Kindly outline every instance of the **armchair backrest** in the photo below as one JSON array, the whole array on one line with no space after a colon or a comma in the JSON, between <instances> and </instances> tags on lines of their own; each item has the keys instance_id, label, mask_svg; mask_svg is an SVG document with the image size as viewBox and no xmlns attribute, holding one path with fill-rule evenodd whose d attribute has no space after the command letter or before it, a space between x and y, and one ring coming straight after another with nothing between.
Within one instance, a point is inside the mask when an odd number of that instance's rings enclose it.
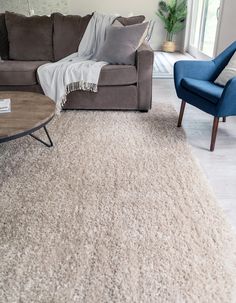
<instances>
[{"instance_id":1,"label":"armchair backrest","mask_svg":"<svg viewBox=\"0 0 236 303\"><path fill-rule=\"evenodd\" d=\"M228 63L235 52L236 50L236 41L235 41L213 60L214 64L215 62L216 67L215 71L212 77L212 81L214 81L222 71Z\"/></svg>"}]
</instances>

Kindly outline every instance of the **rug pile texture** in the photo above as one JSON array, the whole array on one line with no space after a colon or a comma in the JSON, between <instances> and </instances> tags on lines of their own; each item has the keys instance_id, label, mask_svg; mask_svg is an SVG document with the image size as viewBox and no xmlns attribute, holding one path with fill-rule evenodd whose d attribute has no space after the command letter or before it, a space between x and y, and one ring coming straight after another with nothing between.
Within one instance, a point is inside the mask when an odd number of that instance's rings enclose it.
<instances>
[{"instance_id":1,"label":"rug pile texture","mask_svg":"<svg viewBox=\"0 0 236 303\"><path fill-rule=\"evenodd\" d=\"M216 201L201 171L192 156L183 131L176 128L177 115L170 106L160 104L147 114L136 112L94 112L90 111L66 112L52 121L48 128L55 145L51 150L28 136L11 142L0 145L0 302L45 303L69 303L80 302L93 303L120 302L161 303L215 302L223 303L236 302L236 286L235 237Z\"/></svg>"}]
</instances>

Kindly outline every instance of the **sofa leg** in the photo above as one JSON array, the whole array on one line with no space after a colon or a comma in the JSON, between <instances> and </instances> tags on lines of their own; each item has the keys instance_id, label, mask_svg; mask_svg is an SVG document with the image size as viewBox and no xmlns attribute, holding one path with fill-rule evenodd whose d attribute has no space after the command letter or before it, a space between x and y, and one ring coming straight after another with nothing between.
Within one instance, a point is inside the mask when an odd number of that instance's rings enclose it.
<instances>
[{"instance_id":1,"label":"sofa leg","mask_svg":"<svg viewBox=\"0 0 236 303\"><path fill-rule=\"evenodd\" d=\"M223 122L226 122L226 117L223 117Z\"/></svg>"},{"instance_id":2,"label":"sofa leg","mask_svg":"<svg viewBox=\"0 0 236 303\"><path fill-rule=\"evenodd\" d=\"M177 127L181 127L182 123L182 121L183 117L186 104L186 102L182 100L180 111L179 116Z\"/></svg>"},{"instance_id":3,"label":"sofa leg","mask_svg":"<svg viewBox=\"0 0 236 303\"><path fill-rule=\"evenodd\" d=\"M219 119L218 117L214 117L214 119L212 131L211 143L210 150L212 152L214 151L215 147L216 140L218 128L219 123Z\"/></svg>"},{"instance_id":4,"label":"sofa leg","mask_svg":"<svg viewBox=\"0 0 236 303\"><path fill-rule=\"evenodd\" d=\"M147 110L140 110L141 113L147 113L149 111Z\"/></svg>"}]
</instances>

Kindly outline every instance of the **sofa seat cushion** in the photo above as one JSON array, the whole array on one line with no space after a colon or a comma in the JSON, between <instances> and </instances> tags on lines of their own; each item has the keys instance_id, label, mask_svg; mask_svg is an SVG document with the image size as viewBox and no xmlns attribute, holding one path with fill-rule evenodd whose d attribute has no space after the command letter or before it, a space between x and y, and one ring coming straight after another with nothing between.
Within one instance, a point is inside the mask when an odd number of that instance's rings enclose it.
<instances>
[{"instance_id":1,"label":"sofa seat cushion","mask_svg":"<svg viewBox=\"0 0 236 303\"><path fill-rule=\"evenodd\" d=\"M137 71L135 66L125 65L107 65L102 68L98 84L100 86L116 86L129 85L137 83Z\"/></svg>"},{"instance_id":2,"label":"sofa seat cushion","mask_svg":"<svg viewBox=\"0 0 236 303\"><path fill-rule=\"evenodd\" d=\"M220 86L213 83L213 82L188 78L187 77L182 79L181 84L182 86L188 90L209 101L215 104L219 101L223 92L223 87Z\"/></svg>"},{"instance_id":3,"label":"sofa seat cushion","mask_svg":"<svg viewBox=\"0 0 236 303\"><path fill-rule=\"evenodd\" d=\"M18 61L8 60L10 61L6 61L0 62L0 84L3 85L34 85L38 83L37 78L37 68L42 65L49 62L45 61Z\"/></svg>"}]
</instances>

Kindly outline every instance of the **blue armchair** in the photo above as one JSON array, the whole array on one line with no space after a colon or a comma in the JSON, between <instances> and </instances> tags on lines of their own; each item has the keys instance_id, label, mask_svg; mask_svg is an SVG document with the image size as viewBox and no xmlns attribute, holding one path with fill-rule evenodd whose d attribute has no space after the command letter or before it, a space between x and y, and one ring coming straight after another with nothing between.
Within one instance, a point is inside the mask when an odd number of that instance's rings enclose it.
<instances>
[{"instance_id":1,"label":"blue armchair","mask_svg":"<svg viewBox=\"0 0 236 303\"><path fill-rule=\"evenodd\" d=\"M178 123L178 127L181 127L184 112L186 103L188 103L215 117L214 118L210 150L214 151L217 133L219 122L219 118L222 117L224 122L226 121L226 117L236 115L236 77L230 80L224 87L214 84L214 81L228 63L236 50L236 42L235 42L212 61L179 61L175 63L174 70L174 78L177 95L182 101Z\"/></svg>"}]
</instances>

